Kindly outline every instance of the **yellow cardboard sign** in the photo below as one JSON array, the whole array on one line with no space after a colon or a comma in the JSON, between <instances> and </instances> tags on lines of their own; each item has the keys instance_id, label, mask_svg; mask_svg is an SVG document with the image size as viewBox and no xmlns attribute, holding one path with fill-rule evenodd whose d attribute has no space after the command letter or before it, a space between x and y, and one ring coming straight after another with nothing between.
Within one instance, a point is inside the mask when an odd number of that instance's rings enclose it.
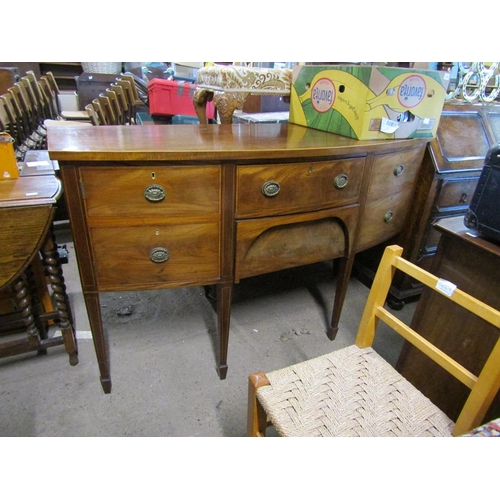
<instances>
[{"instance_id":1,"label":"yellow cardboard sign","mask_svg":"<svg viewBox=\"0 0 500 500\"><path fill-rule=\"evenodd\" d=\"M13 179L17 179L19 176L19 171L15 155L14 148L11 136L8 134L0 131L0 180Z\"/></svg>"}]
</instances>

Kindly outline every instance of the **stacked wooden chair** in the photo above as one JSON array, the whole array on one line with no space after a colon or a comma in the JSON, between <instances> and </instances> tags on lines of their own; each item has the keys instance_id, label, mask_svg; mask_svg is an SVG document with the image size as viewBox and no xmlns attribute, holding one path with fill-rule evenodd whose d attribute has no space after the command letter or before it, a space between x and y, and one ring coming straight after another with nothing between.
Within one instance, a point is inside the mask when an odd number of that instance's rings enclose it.
<instances>
[{"instance_id":1,"label":"stacked wooden chair","mask_svg":"<svg viewBox=\"0 0 500 500\"><path fill-rule=\"evenodd\" d=\"M91 123L98 126L109 125L137 125L136 112L137 106L141 104L135 84L132 78L127 75L122 74L108 88L89 104L85 108Z\"/></svg>"},{"instance_id":2,"label":"stacked wooden chair","mask_svg":"<svg viewBox=\"0 0 500 500\"><path fill-rule=\"evenodd\" d=\"M40 84L45 94L50 106L52 117L53 119L72 122L81 120L85 122L89 121L88 114L84 111L79 110L71 111L63 111L60 104L60 97L61 93L56 80L52 72L48 72L40 78Z\"/></svg>"},{"instance_id":3,"label":"stacked wooden chair","mask_svg":"<svg viewBox=\"0 0 500 500\"><path fill-rule=\"evenodd\" d=\"M133 77L125 74L118 75L115 82L81 111L65 111L61 109L59 98L61 93L53 74L49 72L38 79L33 71L29 71L4 94L0 96L0 131L8 133L12 137L17 161L27 161L27 156L32 160L49 159L46 150L47 128L56 126L137 125L136 116L137 106L143 103L139 97Z\"/></svg>"},{"instance_id":4,"label":"stacked wooden chair","mask_svg":"<svg viewBox=\"0 0 500 500\"><path fill-rule=\"evenodd\" d=\"M498 328L500 338L500 312L466 294L402 258L402 248L395 245L386 248L367 300L354 345L316 358L268 373L258 372L249 377L247 436L265 436L267 427L273 425L279 436L456 436L467 433L481 425L487 411L500 388L500 339L496 344L479 374L472 373L432 344L387 310L384 305L396 269L411 276L428 287ZM470 394L456 422L452 420L386 362L372 347L378 321L384 322L470 389Z\"/></svg>"},{"instance_id":5,"label":"stacked wooden chair","mask_svg":"<svg viewBox=\"0 0 500 500\"><path fill-rule=\"evenodd\" d=\"M56 125L85 126L92 126L87 113L83 111L64 114L60 109L58 103L58 94L59 90L54 87L55 80L52 75L42 77L38 80L33 71L29 71L21 79L0 96L0 131L8 133L12 137L17 161L25 161L28 153L35 151L46 151L46 145L47 127Z\"/></svg>"}]
</instances>

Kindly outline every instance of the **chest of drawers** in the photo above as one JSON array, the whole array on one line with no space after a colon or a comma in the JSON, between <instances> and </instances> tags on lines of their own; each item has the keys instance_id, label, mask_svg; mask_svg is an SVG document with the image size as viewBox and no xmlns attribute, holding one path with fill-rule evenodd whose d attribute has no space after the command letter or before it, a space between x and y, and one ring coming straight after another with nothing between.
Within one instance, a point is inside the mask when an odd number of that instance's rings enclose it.
<instances>
[{"instance_id":1,"label":"chest of drawers","mask_svg":"<svg viewBox=\"0 0 500 500\"><path fill-rule=\"evenodd\" d=\"M85 300L95 345L103 390L110 393L111 385L107 347L100 310L99 293L105 291L141 290L183 286L214 285L216 289L219 345L217 368L221 379L226 378L231 302L233 284L244 278L330 259L340 260L331 324L326 329L330 340L335 336L355 254L358 250L381 242L400 228L413 186L413 178L426 145L425 140L372 141L363 142L294 125L280 124L249 125L122 126L50 129L48 142L51 159L59 161ZM383 222L383 216L390 209L395 215L390 222ZM382 216L382 222L372 220L372 211ZM404 175L393 174L402 165Z\"/></svg>"}]
</instances>

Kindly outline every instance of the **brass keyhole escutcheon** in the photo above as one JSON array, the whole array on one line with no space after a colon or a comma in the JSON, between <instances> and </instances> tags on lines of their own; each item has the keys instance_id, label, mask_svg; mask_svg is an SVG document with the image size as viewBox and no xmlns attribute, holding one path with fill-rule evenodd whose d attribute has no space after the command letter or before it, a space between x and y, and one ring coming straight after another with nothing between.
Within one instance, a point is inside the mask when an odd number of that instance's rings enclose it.
<instances>
[{"instance_id":1,"label":"brass keyhole escutcheon","mask_svg":"<svg viewBox=\"0 0 500 500\"><path fill-rule=\"evenodd\" d=\"M388 223L393 219L393 215L394 215L392 211L387 211L385 215L384 216L384 222Z\"/></svg>"},{"instance_id":2,"label":"brass keyhole escutcheon","mask_svg":"<svg viewBox=\"0 0 500 500\"><path fill-rule=\"evenodd\" d=\"M266 181L263 185L261 189L262 194L267 197L272 197L276 196L279 192L280 190L280 186L278 182L274 181Z\"/></svg>"},{"instance_id":3,"label":"brass keyhole escutcheon","mask_svg":"<svg viewBox=\"0 0 500 500\"><path fill-rule=\"evenodd\" d=\"M145 199L151 202L159 202L165 199L166 195L166 191L164 187L158 184L153 184L149 186L144 190L144 195Z\"/></svg>"},{"instance_id":4,"label":"brass keyhole escutcheon","mask_svg":"<svg viewBox=\"0 0 500 500\"><path fill-rule=\"evenodd\" d=\"M168 250L166 248L160 247L156 247L151 250L149 256L151 261L155 263L161 263L165 262L169 259L170 255Z\"/></svg>"},{"instance_id":5,"label":"brass keyhole escutcheon","mask_svg":"<svg viewBox=\"0 0 500 500\"><path fill-rule=\"evenodd\" d=\"M348 176L345 174L340 174L336 176L334 180L334 184L335 188L340 189L341 189L345 188L348 183Z\"/></svg>"},{"instance_id":6,"label":"brass keyhole escutcheon","mask_svg":"<svg viewBox=\"0 0 500 500\"><path fill-rule=\"evenodd\" d=\"M397 178L399 176L403 173L404 169L404 166L402 165L398 165L394 170L394 174Z\"/></svg>"},{"instance_id":7,"label":"brass keyhole escutcheon","mask_svg":"<svg viewBox=\"0 0 500 500\"><path fill-rule=\"evenodd\" d=\"M461 203L465 203L468 197L468 194L466 193L462 193L460 200Z\"/></svg>"}]
</instances>

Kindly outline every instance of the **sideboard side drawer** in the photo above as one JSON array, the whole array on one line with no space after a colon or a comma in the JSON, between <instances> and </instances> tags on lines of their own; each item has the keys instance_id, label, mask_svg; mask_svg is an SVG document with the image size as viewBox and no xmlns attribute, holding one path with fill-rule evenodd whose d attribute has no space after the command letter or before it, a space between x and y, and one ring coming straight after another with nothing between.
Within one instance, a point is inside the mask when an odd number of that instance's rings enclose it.
<instances>
[{"instance_id":1,"label":"sideboard side drawer","mask_svg":"<svg viewBox=\"0 0 500 500\"><path fill-rule=\"evenodd\" d=\"M367 204L365 208L356 251L358 252L376 245L385 241L399 233L403 229L411 199L412 190L411 187L387 197L377 200L373 200Z\"/></svg>"},{"instance_id":2,"label":"sideboard side drawer","mask_svg":"<svg viewBox=\"0 0 500 500\"><path fill-rule=\"evenodd\" d=\"M375 155L374 160L370 185L368 192L368 197L372 199L377 198L381 195L397 192L413 184L420 167L425 150L423 147L398 152L381 155Z\"/></svg>"}]
</instances>

